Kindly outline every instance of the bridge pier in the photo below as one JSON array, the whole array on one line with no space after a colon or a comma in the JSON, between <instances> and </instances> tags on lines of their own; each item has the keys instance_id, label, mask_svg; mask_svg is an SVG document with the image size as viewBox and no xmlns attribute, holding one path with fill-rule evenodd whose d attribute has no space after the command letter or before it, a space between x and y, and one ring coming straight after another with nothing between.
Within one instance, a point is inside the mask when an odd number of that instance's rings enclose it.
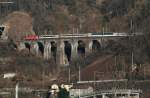
<instances>
[{"instance_id":1,"label":"bridge pier","mask_svg":"<svg viewBox=\"0 0 150 98\"><path fill-rule=\"evenodd\" d=\"M39 47L37 43L34 42L32 43L31 44L32 49L31 47L31 53L36 54L34 55L39 56Z\"/></svg>"},{"instance_id":2,"label":"bridge pier","mask_svg":"<svg viewBox=\"0 0 150 98\"><path fill-rule=\"evenodd\" d=\"M20 42L22 43L19 43L18 47L18 51L20 51L26 48L24 42Z\"/></svg>"},{"instance_id":3,"label":"bridge pier","mask_svg":"<svg viewBox=\"0 0 150 98\"><path fill-rule=\"evenodd\" d=\"M67 57L65 53L65 51L64 46L65 48L64 40L62 40L61 40L59 45L58 43L58 47L59 47L57 52L58 54L59 62L60 66L62 66L67 65L68 67L69 63Z\"/></svg>"},{"instance_id":4,"label":"bridge pier","mask_svg":"<svg viewBox=\"0 0 150 98\"><path fill-rule=\"evenodd\" d=\"M99 42L100 46L100 48L103 48L104 44L105 43L101 40L103 39L98 39L100 40L96 40Z\"/></svg>"},{"instance_id":5,"label":"bridge pier","mask_svg":"<svg viewBox=\"0 0 150 98\"><path fill-rule=\"evenodd\" d=\"M45 42L44 49L44 59L48 59L47 60L51 58L51 44L48 40L48 42Z\"/></svg>"},{"instance_id":6,"label":"bridge pier","mask_svg":"<svg viewBox=\"0 0 150 98\"><path fill-rule=\"evenodd\" d=\"M78 49L78 41L76 40L74 40L72 41L71 42L72 49L71 54L71 58L72 60L77 58L78 52L77 47Z\"/></svg>"},{"instance_id":7,"label":"bridge pier","mask_svg":"<svg viewBox=\"0 0 150 98\"><path fill-rule=\"evenodd\" d=\"M89 40L84 41L85 45L85 56L86 56L92 52L92 48L93 42L92 41L88 39Z\"/></svg>"},{"instance_id":8,"label":"bridge pier","mask_svg":"<svg viewBox=\"0 0 150 98\"><path fill-rule=\"evenodd\" d=\"M89 53L92 53L92 48L93 42L91 40L88 44L88 47Z\"/></svg>"}]
</instances>

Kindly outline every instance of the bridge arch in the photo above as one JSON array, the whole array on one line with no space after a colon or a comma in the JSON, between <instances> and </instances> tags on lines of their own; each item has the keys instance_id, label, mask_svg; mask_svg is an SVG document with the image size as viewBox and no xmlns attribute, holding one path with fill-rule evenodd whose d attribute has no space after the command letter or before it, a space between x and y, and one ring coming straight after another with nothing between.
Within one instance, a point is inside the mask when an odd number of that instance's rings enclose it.
<instances>
[{"instance_id":1,"label":"bridge arch","mask_svg":"<svg viewBox=\"0 0 150 98\"><path fill-rule=\"evenodd\" d=\"M55 63L56 62L57 50L57 43L55 41L51 41L51 54L52 58L54 58Z\"/></svg>"},{"instance_id":2,"label":"bridge arch","mask_svg":"<svg viewBox=\"0 0 150 98\"><path fill-rule=\"evenodd\" d=\"M38 45L38 47L39 53L40 51L43 56L44 52L44 44L42 42L38 41L37 43Z\"/></svg>"},{"instance_id":3,"label":"bridge arch","mask_svg":"<svg viewBox=\"0 0 150 98\"><path fill-rule=\"evenodd\" d=\"M92 40L92 52L96 52L100 50L101 48L101 44L99 40Z\"/></svg>"},{"instance_id":4,"label":"bridge arch","mask_svg":"<svg viewBox=\"0 0 150 98\"><path fill-rule=\"evenodd\" d=\"M0 39L3 34L3 32L5 28L4 26L0 26Z\"/></svg>"},{"instance_id":5,"label":"bridge arch","mask_svg":"<svg viewBox=\"0 0 150 98\"><path fill-rule=\"evenodd\" d=\"M45 59L49 59L51 56L51 43L50 42L46 42L45 44L44 51L44 57Z\"/></svg>"},{"instance_id":6,"label":"bridge arch","mask_svg":"<svg viewBox=\"0 0 150 98\"><path fill-rule=\"evenodd\" d=\"M29 51L30 53L31 48L31 44L29 42L25 42L24 44L26 49L30 50Z\"/></svg>"},{"instance_id":7,"label":"bridge arch","mask_svg":"<svg viewBox=\"0 0 150 98\"><path fill-rule=\"evenodd\" d=\"M84 57L85 56L86 48L85 42L81 40L79 40L78 43L77 52L79 56Z\"/></svg>"},{"instance_id":8,"label":"bridge arch","mask_svg":"<svg viewBox=\"0 0 150 98\"><path fill-rule=\"evenodd\" d=\"M64 49L64 51L68 61L69 63L71 61L71 57L72 53L71 54L72 50L72 46L70 42L68 41L64 41L64 46L65 44Z\"/></svg>"}]
</instances>

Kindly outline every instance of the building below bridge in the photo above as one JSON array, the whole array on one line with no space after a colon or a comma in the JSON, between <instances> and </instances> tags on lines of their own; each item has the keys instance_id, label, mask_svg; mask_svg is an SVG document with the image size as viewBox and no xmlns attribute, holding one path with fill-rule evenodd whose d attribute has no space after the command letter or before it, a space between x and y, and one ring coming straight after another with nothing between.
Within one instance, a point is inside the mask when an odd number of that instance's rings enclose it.
<instances>
[{"instance_id":1,"label":"building below bridge","mask_svg":"<svg viewBox=\"0 0 150 98\"><path fill-rule=\"evenodd\" d=\"M87 93L83 90L76 90L76 94L75 92L76 95L72 96L74 95L70 96L73 98L140 98L140 94L143 92L140 90L126 89L118 89L106 90L102 90L94 92L91 92L91 89L85 91L87 91Z\"/></svg>"}]
</instances>

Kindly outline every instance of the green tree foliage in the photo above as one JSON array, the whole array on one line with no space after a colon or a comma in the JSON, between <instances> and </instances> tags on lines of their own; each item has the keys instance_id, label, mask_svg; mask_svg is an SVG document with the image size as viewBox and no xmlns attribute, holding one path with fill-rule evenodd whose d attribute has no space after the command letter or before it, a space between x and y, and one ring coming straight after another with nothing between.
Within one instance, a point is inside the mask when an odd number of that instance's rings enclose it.
<instances>
[{"instance_id":1,"label":"green tree foliage","mask_svg":"<svg viewBox=\"0 0 150 98\"><path fill-rule=\"evenodd\" d=\"M141 11L141 15L145 18L149 16L150 16L150 1L147 1L143 7L143 9Z\"/></svg>"},{"instance_id":2,"label":"green tree foliage","mask_svg":"<svg viewBox=\"0 0 150 98\"><path fill-rule=\"evenodd\" d=\"M102 23L102 27L106 27L106 26L109 21L109 20L108 16L103 16L101 21Z\"/></svg>"},{"instance_id":3,"label":"green tree foliage","mask_svg":"<svg viewBox=\"0 0 150 98\"><path fill-rule=\"evenodd\" d=\"M60 88L58 94L58 98L69 98L69 92L64 88Z\"/></svg>"}]
</instances>

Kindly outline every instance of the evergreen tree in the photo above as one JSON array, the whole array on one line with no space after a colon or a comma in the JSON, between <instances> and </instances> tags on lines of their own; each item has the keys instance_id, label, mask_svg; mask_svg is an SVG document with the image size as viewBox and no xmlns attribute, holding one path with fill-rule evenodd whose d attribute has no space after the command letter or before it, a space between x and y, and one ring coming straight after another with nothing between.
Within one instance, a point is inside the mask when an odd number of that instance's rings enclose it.
<instances>
[{"instance_id":1,"label":"evergreen tree","mask_svg":"<svg viewBox=\"0 0 150 98\"><path fill-rule=\"evenodd\" d=\"M58 98L69 98L69 91L68 91L64 88L60 88L58 94Z\"/></svg>"}]
</instances>

